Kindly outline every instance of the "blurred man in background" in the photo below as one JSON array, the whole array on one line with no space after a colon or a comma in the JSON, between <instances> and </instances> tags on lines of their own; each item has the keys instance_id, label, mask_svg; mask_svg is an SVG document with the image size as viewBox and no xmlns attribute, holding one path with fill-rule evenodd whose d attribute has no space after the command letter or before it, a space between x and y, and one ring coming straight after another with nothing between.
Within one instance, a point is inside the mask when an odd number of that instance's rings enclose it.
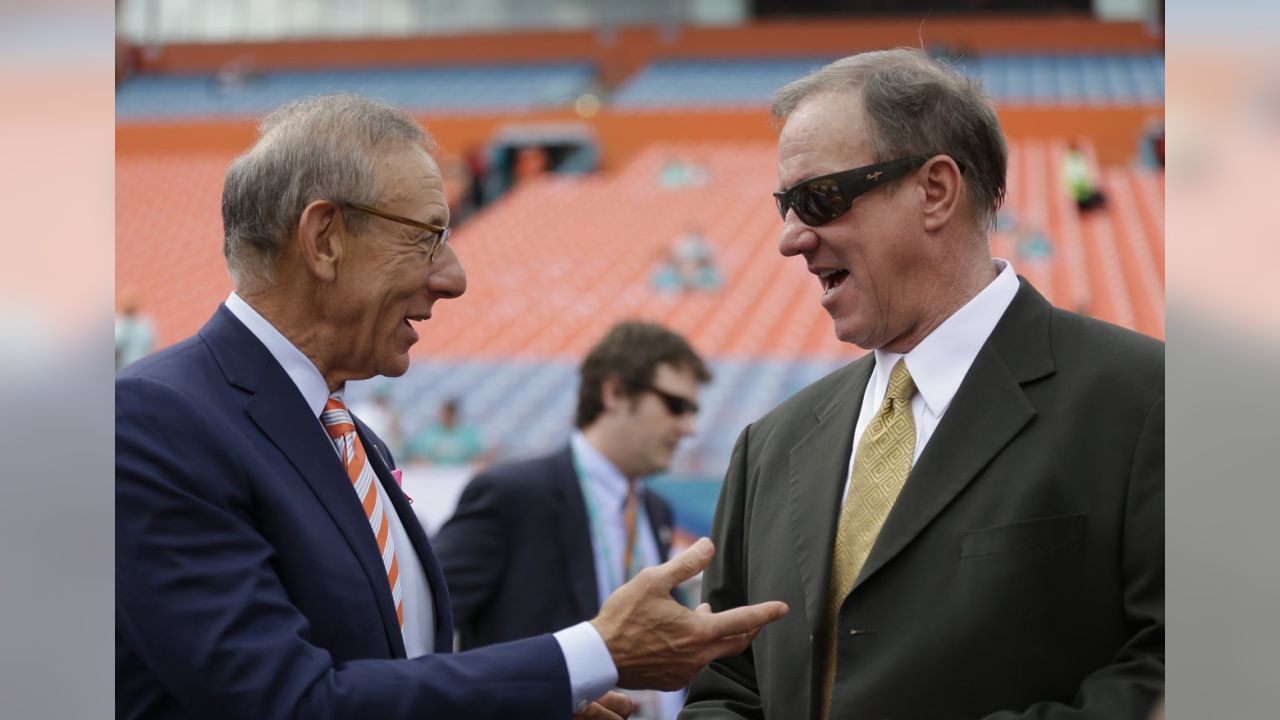
<instances>
[{"instance_id":1,"label":"blurred man in background","mask_svg":"<svg viewBox=\"0 0 1280 720\"><path fill-rule=\"evenodd\" d=\"M418 461L437 464L463 465L478 461L484 452L484 444L479 432L475 427L461 422L459 418L459 400L451 397L442 404L438 422L422 429L409 439L405 447L406 461Z\"/></svg>"},{"instance_id":2,"label":"blurred man in background","mask_svg":"<svg viewBox=\"0 0 1280 720\"><path fill-rule=\"evenodd\" d=\"M141 313L139 300L132 291L125 291L120 302L120 312L115 319L115 367L117 371L144 357L153 350L155 336L151 321Z\"/></svg>"},{"instance_id":3,"label":"blurred man in background","mask_svg":"<svg viewBox=\"0 0 1280 720\"><path fill-rule=\"evenodd\" d=\"M455 513L434 540L448 584L463 649L539 635L593 617L611 593L644 568L660 564L669 556L673 525L670 504L644 486L644 477L668 470L678 441L693 432L699 386L712 378L704 362L683 337L654 323L625 322L615 325L588 354L582 365L575 430L567 445L546 456L492 468L476 477L464 491ZM683 693L640 696L642 717L673 719L682 702Z\"/></svg>"},{"instance_id":4,"label":"blurred man in background","mask_svg":"<svg viewBox=\"0 0 1280 720\"><path fill-rule=\"evenodd\" d=\"M989 232L1006 188L1007 149L995 112L980 87L918 50L865 53L837 61L781 89L772 112L782 127L778 143L782 255L802 258L818 285L838 338L873 352L804 389L742 432L735 448L717 508L713 534L721 551L704 575L704 600L719 609L764 597L781 597L797 610L738 655L714 662L697 675L681 718L965 720L1145 720L1164 682L1164 344L1148 337L1053 307L1004 261L990 257Z\"/></svg>"},{"instance_id":5,"label":"blurred man in background","mask_svg":"<svg viewBox=\"0 0 1280 720\"><path fill-rule=\"evenodd\" d=\"M633 710L630 700L606 691L614 686L674 689L686 683L700 664L746 646L760 625L786 613L780 602L717 614L688 611L670 598L671 589L703 568L713 551L705 540L666 565L648 570L612 595L596 617L558 632L454 655L452 615L446 584L427 538L392 476L394 464L382 441L347 410L344 397L346 381L406 373L419 324L430 317L437 301L459 297L467 287L464 271L448 242L449 213L430 136L408 114L355 95L308 98L285 106L262 121L258 142L228 168L223 194L224 249L235 289L198 334L127 368L116 381L116 716L123 718L565 718L576 710L585 718L619 718Z\"/></svg>"}]
</instances>

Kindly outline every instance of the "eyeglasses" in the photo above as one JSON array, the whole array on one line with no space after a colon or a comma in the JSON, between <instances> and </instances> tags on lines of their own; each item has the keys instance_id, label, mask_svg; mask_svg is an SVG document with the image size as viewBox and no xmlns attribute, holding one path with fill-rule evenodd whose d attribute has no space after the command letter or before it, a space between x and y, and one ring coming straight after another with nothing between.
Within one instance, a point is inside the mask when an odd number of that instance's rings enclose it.
<instances>
[{"instance_id":1,"label":"eyeglasses","mask_svg":"<svg viewBox=\"0 0 1280 720\"><path fill-rule=\"evenodd\" d=\"M922 166L931 156L918 156L879 163L804 180L786 190L773 193L781 217L785 221L788 208L792 209L803 223L810 226L820 226L835 220L849 211L856 198L906 174Z\"/></svg>"},{"instance_id":2,"label":"eyeglasses","mask_svg":"<svg viewBox=\"0 0 1280 720\"><path fill-rule=\"evenodd\" d=\"M688 414L695 415L699 412L699 407L697 403L684 397L665 392L651 385L644 389L651 392L661 400L670 414L676 417L682 416Z\"/></svg>"},{"instance_id":3,"label":"eyeglasses","mask_svg":"<svg viewBox=\"0 0 1280 720\"><path fill-rule=\"evenodd\" d=\"M433 233L428 246L428 263L434 262L439 250L447 243L450 236L450 228L423 222L391 213L366 205L345 201L337 203L342 207L366 213L412 227Z\"/></svg>"}]
</instances>

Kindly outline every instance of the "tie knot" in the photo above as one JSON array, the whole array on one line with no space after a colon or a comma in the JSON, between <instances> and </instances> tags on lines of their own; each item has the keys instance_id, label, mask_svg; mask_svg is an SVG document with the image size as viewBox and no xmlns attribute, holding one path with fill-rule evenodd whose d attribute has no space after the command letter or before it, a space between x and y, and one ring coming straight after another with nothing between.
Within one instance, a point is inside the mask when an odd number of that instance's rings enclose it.
<instances>
[{"instance_id":1,"label":"tie knot","mask_svg":"<svg viewBox=\"0 0 1280 720\"><path fill-rule=\"evenodd\" d=\"M900 359L892 370L889 378L886 399L892 399L896 402L909 402L916 390L916 386L909 372L904 359Z\"/></svg>"},{"instance_id":2,"label":"tie knot","mask_svg":"<svg viewBox=\"0 0 1280 720\"><path fill-rule=\"evenodd\" d=\"M335 439L340 438L355 430L353 421L347 408L341 400L331 396L326 402L320 418L330 437Z\"/></svg>"}]
</instances>

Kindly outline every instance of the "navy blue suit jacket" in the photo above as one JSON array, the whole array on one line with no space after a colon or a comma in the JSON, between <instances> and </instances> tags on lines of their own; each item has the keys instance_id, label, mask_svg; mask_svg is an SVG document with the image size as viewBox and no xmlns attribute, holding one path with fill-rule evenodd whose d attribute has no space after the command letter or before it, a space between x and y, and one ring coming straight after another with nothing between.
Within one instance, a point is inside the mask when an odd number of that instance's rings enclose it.
<instances>
[{"instance_id":1,"label":"navy blue suit jacket","mask_svg":"<svg viewBox=\"0 0 1280 720\"><path fill-rule=\"evenodd\" d=\"M117 718L175 718L568 718L571 702L566 665L556 640L548 635L468 653L452 654L452 615L444 577L421 526L390 474L387 447L362 424L356 422L377 476L410 537L429 581L436 611L435 653L408 661L373 533L325 432L291 380L265 347L223 306L197 335L127 368L116 380L116 634Z\"/></svg>"},{"instance_id":2,"label":"navy blue suit jacket","mask_svg":"<svg viewBox=\"0 0 1280 720\"><path fill-rule=\"evenodd\" d=\"M462 494L456 512L433 539L453 598L462 648L474 648L533 636L593 618L600 606L591 532L569 445L550 455L492 468L474 478ZM666 501L650 490L644 494L646 510L661 558L668 556L672 534L672 512Z\"/></svg>"}]
</instances>

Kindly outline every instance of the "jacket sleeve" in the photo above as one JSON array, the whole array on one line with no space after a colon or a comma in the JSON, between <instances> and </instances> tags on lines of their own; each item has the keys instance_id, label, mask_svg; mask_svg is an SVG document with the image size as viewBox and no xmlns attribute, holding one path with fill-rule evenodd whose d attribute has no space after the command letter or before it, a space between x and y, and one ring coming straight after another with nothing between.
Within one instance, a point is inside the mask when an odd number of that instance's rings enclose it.
<instances>
[{"instance_id":1,"label":"jacket sleeve","mask_svg":"<svg viewBox=\"0 0 1280 720\"><path fill-rule=\"evenodd\" d=\"M410 660L373 659L336 663L326 650L308 642L308 620L293 603L272 565L276 550L258 529L252 485L229 438L241 429L217 426L194 398L155 380L131 378L116 381L116 601L117 643L132 653L154 679L140 684L117 676L117 716L148 717L147 703L138 685L162 686L183 707L185 716L215 718L502 718L515 717L568 718L570 695L566 666L555 639L548 635L461 654L433 654Z\"/></svg>"},{"instance_id":2,"label":"jacket sleeve","mask_svg":"<svg viewBox=\"0 0 1280 720\"><path fill-rule=\"evenodd\" d=\"M505 483L490 472L475 477L463 491L453 516L445 523L432 542L449 588L456 625L461 628L471 625L490 600L507 573L509 540L508 532L517 518L508 518L507 509L513 502L510 496L511 483Z\"/></svg>"},{"instance_id":3,"label":"jacket sleeve","mask_svg":"<svg viewBox=\"0 0 1280 720\"><path fill-rule=\"evenodd\" d=\"M749 425L741 434L736 442L718 501L713 523L712 535L717 551L704 573L702 599L717 612L747 604L745 552L745 498L747 494L747 455L748 437L751 430ZM738 718L763 720L764 716L758 688L752 647L748 646L742 653L715 660L702 669L691 684L684 709L679 716L679 720L709 720L713 718Z\"/></svg>"},{"instance_id":4,"label":"jacket sleeve","mask_svg":"<svg viewBox=\"0 0 1280 720\"><path fill-rule=\"evenodd\" d=\"M1111 663L1086 677L1071 704L1040 702L1021 712L998 712L983 720L1146 720L1163 691L1165 670L1164 523L1164 399L1161 395L1150 409L1136 447L1129 477L1123 533L1124 616L1131 634Z\"/></svg>"}]
</instances>

